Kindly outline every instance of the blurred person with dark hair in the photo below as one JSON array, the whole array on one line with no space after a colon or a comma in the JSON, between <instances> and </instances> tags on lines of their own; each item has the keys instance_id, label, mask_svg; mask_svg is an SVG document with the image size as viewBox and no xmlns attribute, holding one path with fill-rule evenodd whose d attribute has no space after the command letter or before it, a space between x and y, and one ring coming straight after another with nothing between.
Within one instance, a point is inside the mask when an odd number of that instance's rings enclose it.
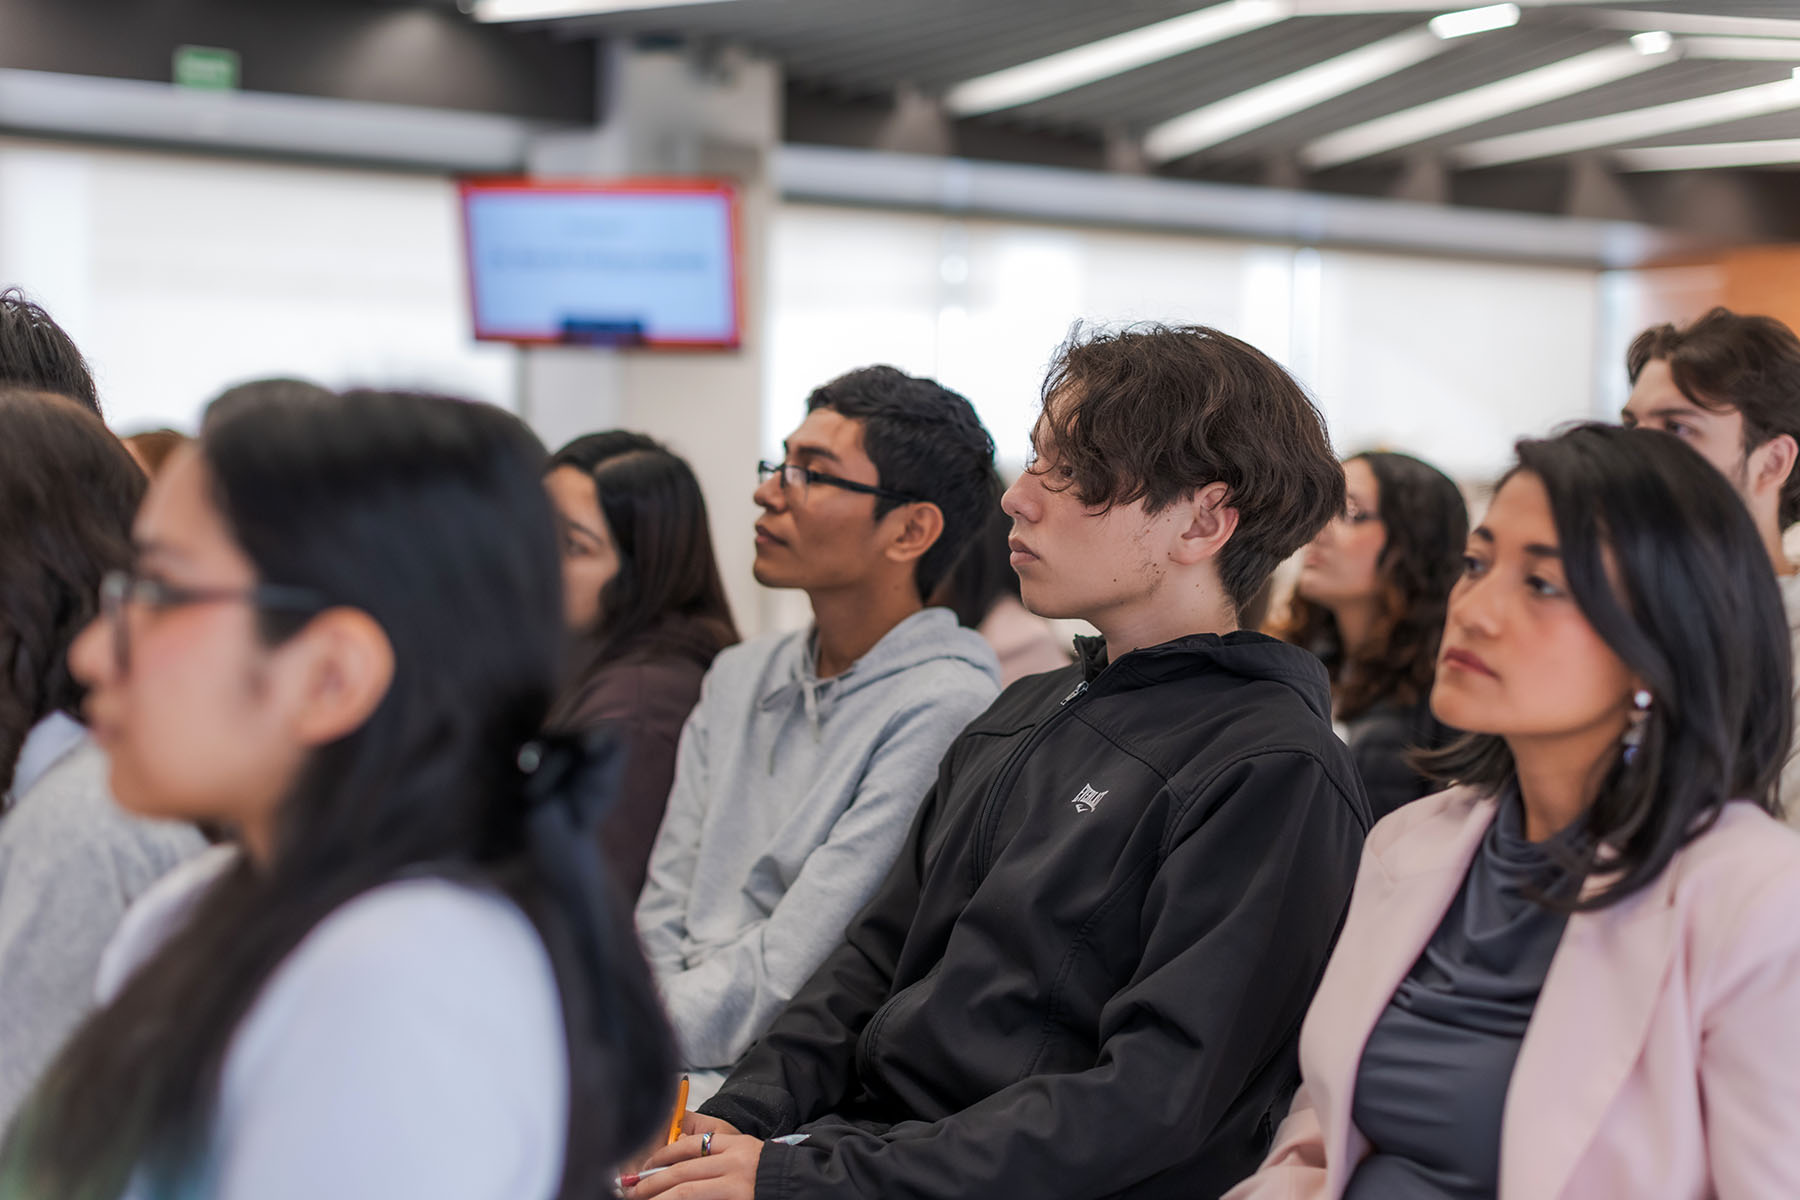
<instances>
[{"instance_id":1,"label":"blurred person with dark hair","mask_svg":"<svg viewBox=\"0 0 1800 1200\"><path fill-rule=\"evenodd\" d=\"M1785 324L1771 317L1735 313L1720 306L1682 328L1666 323L1642 331L1627 350L1627 366L1632 389L1622 415L1624 425L1665 430L1686 442L1727 478L1750 512L1779 583L1790 630L1790 650L1800 661L1800 565L1789 560L1781 535L1800 519L1800 339ZM1800 828L1800 739L1791 742L1782 773L1781 795L1788 822ZM1800 682L1796 682L1796 714L1800 719Z\"/></svg>"},{"instance_id":2,"label":"blurred person with dark hair","mask_svg":"<svg viewBox=\"0 0 1800 1200\"><path fill-rule=\"evenodd\" d=\"M1071 660L1066 644L1049 622L1027 610L1022 602L1018 577L1011 565L1008 540L1013 522L996 500L986 522L940 587L933 601L950 608L964 627L976 630L994 650L999 661L1001 687L1006 687L1024 676L1066 667ZM1005 490L997 474L994 481L996 498Z\"/></svg>"},{"instance_id":3,"label":"blurred person with dark hair","mask_svg":"<svg viewBox=\"0 0 1800 1200\"><path fill-rule=\"evenodd\" d=\"M763 586L805 590L815 619L807 630L766 636L719 652L680 739L673 786L637 910L638 927L700 1096L709 1094L837 943L847 917L863 905L893 861L945 747L996 695L998 669L991 649L944 608L925 606L993 504L993 444L967 399L928 380L878 365L850 372L812 392L804 421L785 440L783 461L759 464L754 573Z\"/></svg>"},{"instance_id":4,"label":"blurred person with dark hair","mask_svg":"<svg viewBox=\"0 0 1800 1200\"><path fill-rule=\"evenodd\" d=\"M1445 745L1452 733L1432 716L1429 700L1449 593L1460 574L1468 527L1467 507L1457 486L1437 469L1404 453L1368 452L1345 460L1347 509L1324 528L1307 549L1282 637L1321 656L1332 680L1334 715L1364 781L1374 819L1437 789L1410 762L1410 752Z\"/></svg>"},{"instance_id":5,"label":"blurred person with dark hair","mask_svg":"<svg viewBox=\"0 0 1800 1200\"><path fill-rule=\"evenodd\" d=\"M159 428L126 436L121 440L132 457L149 477L154 478L161 470L173 453L191 440L186 434L171 428Z\"/></svg>"},{"instance_id":6,"label":"blurred person with dark hair","mask_svg":"<svg viewBox=\"0 0 1800 1200\"><path fill-rule=\"evenodd\" d=\"M572 669L548 721L556 729L608 729L621 739L627 767L619 800L596 830L622 894L633 903L643 886L650 851L662 819L674 773L677 742L684 722L699 698L703 675L720 650L739 641L713 550L702 489L687 462L641 435L612 431L577 438L552 456L545 481L558 516L565 590L564 613L574 640Z\"/></svg>"},{"instance_id":7,"label":"blurred person with dark hair","mask_svg":"<svg viewBox=\"0 0 1800 1200\"><path fill-rule=\"evenodd\" d=\"M1347 903L1369 813L1353 764L1329 726L1330 691L1323 666L1303 649L1239 628L1239 613L1273 569L1344 508L1344 477L1318 412L1288 373L1253 347L1212 329L1148 327L1071 337L1045 383L1031 466L1003 498L1024 604L1036 614L1090 621L1103 636L1080 641L1080 663L1016 682L950 747L895 867L822 966L712 1100L683 1120L684 1137L648 1160L673 1167L625 1189L632 1200L1073 1197L1151 1200L1214 1196L1253 1169L1297 1082L1297 1031Z\"/></svg>"},{"instance_id":8,"label":"blurred person with dark hair","mask_svg":"<svg viewBox=\"0 0 1800 1200\"><path fill-rule=\"evenodd\" d=\"M42 307L28 299L19 288L0 289L0 388L46 393L66 397L98 415L102 415L92 371L76 344Z\"/></svg>"},{"instance_id":9,"label":"blurred person with dark hair","mask_svg":"<svg viewBox=\"0 0 1800 1200\"><path fill-rule=\"evenodd\" d=\"M1371 831L1350 911L1301 1035L1303 1086L1263 1168L1229 1200L1591 1200L1632 1197L1800 1197L1800 921L1800 837L1776 823L1776 785L1792 726L1786 620L1758 530L1721 475L1669 435L1588 424L1547 440L1526 441L1466 548L1464 571L1451 596L1432 703L1442 720L1469 733L1432 757L1433 772L1460 785L1404 807Z\"/></svg>"},{"instance_id":10,"label":"blurred person with dark hair","mask_svg":"<svg viewBox=\"0 0 1800 1200\"><path fill-rule=\"evenodd\" d=\"M488 406L417 394L263 389L222 397L150 491L135 520L135 560L105 576L102 612L70 650L118 802L135 812L228 824L238 839L176 869L134 906L101 965L100 1008L71 1039L21 1109L0 1150L0 1200L71 1198L582 1200L605 1194L618 1161L666 1123L676 1059L650 976L592 839L591 822L615 791L617 758L606 737L544 735L565 642L556 529L542 477L547 451L517 418Z\"/></svg>"},{"instance_id":11,"label":"blurred person with dark hair","mask_svg":"<svg viewBox=\"0 0 1800 1200\"><path fill-rule=\"evenodd\" d=\"M107 762L82 723L83 688L65 662L69 646L98 611L102 575L129 563L131 522L145 487L143 474L95 414L62 397L0 389L0 660L9 666L0 676L0 1129L91 1004L98 964L129 903L181 860L203 848L204 840L192 825L132 818L114 806L107 785Z\"/></svg>"}]
</instances>

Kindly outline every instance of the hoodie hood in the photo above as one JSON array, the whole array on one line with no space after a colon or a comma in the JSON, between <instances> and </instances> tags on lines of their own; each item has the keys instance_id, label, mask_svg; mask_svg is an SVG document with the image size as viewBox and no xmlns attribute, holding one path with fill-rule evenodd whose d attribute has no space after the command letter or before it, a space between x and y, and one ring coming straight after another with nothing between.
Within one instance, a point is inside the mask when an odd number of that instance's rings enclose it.
<instances>
[{"instance_id":1,"label":"hoodie hood","mask_svg":"<svg viewBox=\"0 0 1800 1200\"><path fill-rule=\"evenodd\" d=\"M1253 631L1241 630L1226 634L1194 634L1133 651L1109 664L1104 639L1095 636L1075 639L1084 679L1093 685L1105 671L1119 678L1121 686L1161 683L1208 671L1223 671L1247 680L1277 681L1296 693L1325 722L1332 720L1329 676L1318 658L1302 648Z\"/></svg>"},{"instance_id":2,"label":"hoodie hood","mask_svg":"<svg viewBox=\"0 0 1800 1200\"><path fill-rule=\"evenodd\" d=\"M758 708L771 711L796 702L802 704L816 735L833 707L846 697L928 664L957 663L981 672L997 688L1000 675L998 659L981 635L960 625L952 611L938 606L921 610L894 626L866 653L843 672L824 680L816 675L816 626L794 637L782 669L771 672L773 685L758 699Z\"/></svg>"}]
</instances>

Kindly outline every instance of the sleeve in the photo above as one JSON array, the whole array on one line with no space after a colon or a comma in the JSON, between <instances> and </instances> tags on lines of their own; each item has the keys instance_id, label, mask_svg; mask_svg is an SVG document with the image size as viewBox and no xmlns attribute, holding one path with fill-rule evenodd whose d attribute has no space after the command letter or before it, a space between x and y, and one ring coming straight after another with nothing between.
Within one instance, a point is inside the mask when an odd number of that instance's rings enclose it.
<instances>
[{"instance_id":1,"label":"sleeve","mask_svg":"<svg viewBox=\"0 0 1800 1200\"><path fill-rule=\"evenodd\" d=\"M1754 909L1722 925L1746 952L1735 956L1740 961L1722 970L1721 992L1706 1004L1700 1034L1700 1085L1705 1111L1705 1135L1714 1193L1722 1200L1740 1200L1776 1196L1800 1196L1800 1070L1800 1021L1800 941L1792 932L1795 911L1800 908L1800 891L1789 878L1766 890Z\"/></svg>"},{"instance_id":2,"label":"sleeve","mask_svg":"<svg viewBox=\"0 0 1800 1200\"><path fill-rule=\"evenodd\" d=\"M787 1199L944 1195L950 1180L959 1195L1113 1195L1190 1162L1199 1132L1216 1128L1247 1085L1287 1047L1310 1000L1350 896L1363 836L1359 812L1310 753L1266 754L1228 767L1197 799L1149 888L1141 916L1143 946L1135 977L1102 1008L1096 1059L1087 1071L1029 1077L940 1122L903 1124L887 1135L847 1135L825 1152L776 1144L765 1147L756 1181L757 1196Z\"/></svg>"},{"instance_id":3,"label":"sleeve","mask_svg":"<svg viewBox=\"0 0 1800 1200\"><path fill-rule=\"evenodd\" d=\"M843 937L845 916L866 904L889 870L930 784L932 767L963 727L991 697L971 693L966 700L945 698L903 713L891 723L866 767L854 795L824 841L810 853L788 889L765 918L750 925L679 972L659 977L664 1000L688 1065L699 1068L731 1069Z\"/></svg>"},{"instance_id":4,"label":"sleeve","mask_svg":"<svg viewBox=\"0 0 1800 1200\"><path fill-rule=\"evenodd\" d=\"M917 909L927 845L951 777L957 750L954 745L940 764L938 781L921 804L901 852L869 903L851 920L843 939L744 1058L720 1090L700 1111L727 1121L744 1132L767 1138L791 1134L798 1126L836 1108L848 1095L855 1075L855 1050L860 1033L890 993L901 950Z\"/></svg>"},{"instance_id":5,"label":"sleeve","mask_svg":"<svg viewBox=\"0 0 1800 1200\"><path fill-rule=\"evenodd\" d=\"M686 935L686 904L695 872L710 783L707 752L710 701L714 691L711 673L702 684L701 698L684 724L678 745L673 780L663 818L651 849L644 885L636 903L635 920L646 959L659 977L682 968L682 948Z\"/></svg>"},{"instance_id":6,"label":"sleeve","mask_svg":"<svg viewBox=\"0 0 1800 1200\"><path fill-rule=\"evenodd\" d=\"M331 918L281 968L237 1033L222 1082L210 1197L220 1200L505 1200L555 1194L567 1132L565 1048L554 980L540 944L528 955L523 939L536 937L524 920L497 938L492 920L444 920L439 901L392 893L355 902L356 914Z\"/></svg>"}]
</instances>

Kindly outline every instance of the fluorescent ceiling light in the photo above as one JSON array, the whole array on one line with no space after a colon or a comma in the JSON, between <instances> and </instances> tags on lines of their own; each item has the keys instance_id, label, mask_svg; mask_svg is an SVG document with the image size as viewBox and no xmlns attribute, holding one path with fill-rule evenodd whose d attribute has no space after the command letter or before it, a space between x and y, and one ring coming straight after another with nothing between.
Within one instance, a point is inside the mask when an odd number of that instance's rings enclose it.
<instances>
[{"instance_id":1,"label":"fluorescent ceiling light","mask_svg":"<svg viewBox=\"0 0 1800 1200\"><path fill-rule=\"evenodd\" d=\"M944 106L954 116L971 116L1039 100L1278 22L1291 15L1291 0L1232 0L1007 68L954 85L945 93Z\"/></svg>"},{"instance_id":2,"label":"fluorescent ceiling light","mask_svg":"<svg viewBox=\"0 0 1800 1200\"><path fill-rule=\"evenodd\" d=\"M1800 138L1623 149L1613 152L1623 170L1637 172L1687 170L1785 164L1800 165Z\"/></svg>"},{"instance_id":3,"label":"fluorescent ceiling light","mask_svg":"<svg viewBox=\"0 0 1800 1200\"><path fill-rule=\"evenodd\" d=\"M475 0L470 14L479 22L496 22L536 20L582 16L722 2L727 0Z\"/></svg>"},{"instance_id":4,"label":"fluorescent ceiling light","mask_svg":"<svg viewBox=\"0 0 1800 1200\"><path fill-rule=\"evenodd\" d=\"M1800 61L1800 37L1788 38L1722 37L1690 37L1681 39L1682 57L1690 59L1751 61Z\"/></svg>"},{"instance_id":5,"label":"fluorescent ceiling light","mask_svg":"<svg viewBox=\"0 0 1800 1200\"><path fill-rule=\"evenodd\" d=\"M1424 27L1383 39L1163 122L1147 131L1142 144L1146 155L1154 161L1168 161L1218 144L1243 133L1314 106L1430 58L1445 49L1444 41Z\"/></svg>"},{"instance_id":6,"label":"fluorescent ceiling light","mask_svg":"<svg viewBox=\"0 0 1800 1200\"><path fill-rule=\"evenodd\" d=\"M1447 6L1444 0L1295 0L1295 16L1370 15L1389 13L1443 11ZM1536 8L1592 4L1596 0L1517 0L1519 7Z\"/></svg>"},{"instance_id":7,"label":"fluorescent ceiling light","mask_svg":"<svg viewBox=\"0 0 1800 1200\"><path fill-rule=\"evenodd\" d=\"M1315 170L1355 161L1620 80L1665 64L1676 57L1671 49L1650 55L1627 45L1599 49L1336 132L1302 147L1298 155L1305 166Z\"/></svg>"},{"instance_id":8,"label":"fluorescent ceiling light","mask_svg":"<svg viewBox=\"0 0 1800 1200\"><path fill-rule=\"evenodd\" d=\"M1669 32L1659 30L1636 33L1628 39L1632 47L1640 53L1649 56L1663 53L1674 45L1674 38Z\"/></svg>"},{"instance_id":9,"label":"fluorescent ceiling light","mask_svg":"<svg viewBox=\"0 0 1800 1200\"><path fill-rule=\"evenodd\" d=\"M1677 34L1757 37L1800 37L1800 19L1723 17L1667 12L1619 11L1596 11L1591 14L1592 19L1605 26L1630 30L1662 30Z\"/></svg>"},{"instance_id":10,"label":"fluorescent ceiling light","mask_svg":"<svg viewBox=\"0 0 1800 1200\"><path fill-rule=\"evenodd\" d=\"M1450 157L1460 165L1480 167L1505 164L1609 146L1722 123L1729 121L1800 108L1800 78L1791 78L1766 84L1482 140L1451 149Z\"/></svg>"},{"instance_id":11,"label":"fluorescent ceiling light","mask_svg":"<svg viewBox=\"0 0 1800 1200\"><path fill-rule=\"evenodd\" d=\"M1440 15L1428 22L1428 30L1439 38L1448 39L1514 26L1520 21L1521 11L1516 3L1499 3Z\"/></svg>"}]
</instances>

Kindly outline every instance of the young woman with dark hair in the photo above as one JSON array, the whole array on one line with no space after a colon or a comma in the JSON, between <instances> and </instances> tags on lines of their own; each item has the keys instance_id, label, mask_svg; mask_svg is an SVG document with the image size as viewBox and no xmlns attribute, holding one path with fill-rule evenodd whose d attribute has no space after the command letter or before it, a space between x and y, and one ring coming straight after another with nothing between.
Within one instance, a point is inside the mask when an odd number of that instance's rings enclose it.
<instances>
[{"instance_id":1,"label":"young woman with dark hair","mask_svg":"<svg viewBox=\"0 0 1800 1200\"><path fill-rule=\"evenodd\" d=\"M1453 482L1435 468L1406 454L1372 451L1345 460L1347 510L1321 532L1307 549L1283 638L1314 651L1325 662L1332 681L1334 717L1356 761L1376 819L1435 789L1410 763L1411 751L1443 746L1451 733L1431 715L1429 700L1447 601L1459 572L1469 524L1464 500Z\"/></svg>"},{"instance_id":2,"label":"young woman with dark hair","mask_svg":"<svg viewBox=\"0 0 1800 1200\"><path fill-rule=\"evenodd\" d=\"M137 812L227 823L239 838L173 873L132 911L101 968L102 1007L72 1039L13 1123L0 1156L0 1197L278 1199L286 1197L572 1200L602 1194L612 1167L666 1118L674 1058L649 976L593 850L588 820L613 787L604 745L542 735L561 653L560 584L553 517L541 483L544 449L516 419L485 406L405 393L228 397L210 408L197 447L178 452L136 519L134 565L106 577L103 616L79 636L71 656L121 804Z\"/></svg>"},{"instance_id":3,"label":"young woman with dark hair","mask_svg":"<svg viewBox=\"0 0 1800 1200\"><path fill-rule=\"evenodd\" d=\"M1467 547L1464 574L1452 594L1432 705L1445 722L1471 732L1436 756L1434 765L1461 785L1403 808L1371 832L1349 914L1300 1036L1303 1086L1263 1168L1229 1198L1582 1200L1599 1196L1763 1197L1800 1195L1800 1023L1800 837L1778 824L1775 788L1791 727L1790 670L1782 605L1754 524L1726 480L1675 438L1659 432L1584 425L1551 440L1527 442Z\"/></svg>"},{"instance_id":4,"label":"young woman with dark hair","mask_svg":"<svg viewBox=\"0 0 1800 1200\"><path fill-rule=\"evenodd\" d=\"M560 729L610 728L622 741L627 766L620 802L602 821L597 834L623 895L635 902L669 795L681 729L699 697L703 675L720 650L739 641L713 551L704 496L688 463L642 435L614 430L577 439L552 457L546 480L561 530L566 620L576 640L573 668L549 720Z\"/></svg>"},{"instance_id":5,"label":"young woman with dark hair","mask_svg":"<svg viewBox=\"0 0 1800 1200\"><path fill-rule=\"evenodd\" d=\"M70 644L95 614L101 575L130 561L130 527L145 486L143 474L96 415L62 396L0 391L0 664L0 838L0 1128L90 1006L100 957L130 902L170 869L205 846L193 825L135 819L119 811L108 794L106 760L79 720L82 689L65 662Z\"/></svg>"}]
</instances>

